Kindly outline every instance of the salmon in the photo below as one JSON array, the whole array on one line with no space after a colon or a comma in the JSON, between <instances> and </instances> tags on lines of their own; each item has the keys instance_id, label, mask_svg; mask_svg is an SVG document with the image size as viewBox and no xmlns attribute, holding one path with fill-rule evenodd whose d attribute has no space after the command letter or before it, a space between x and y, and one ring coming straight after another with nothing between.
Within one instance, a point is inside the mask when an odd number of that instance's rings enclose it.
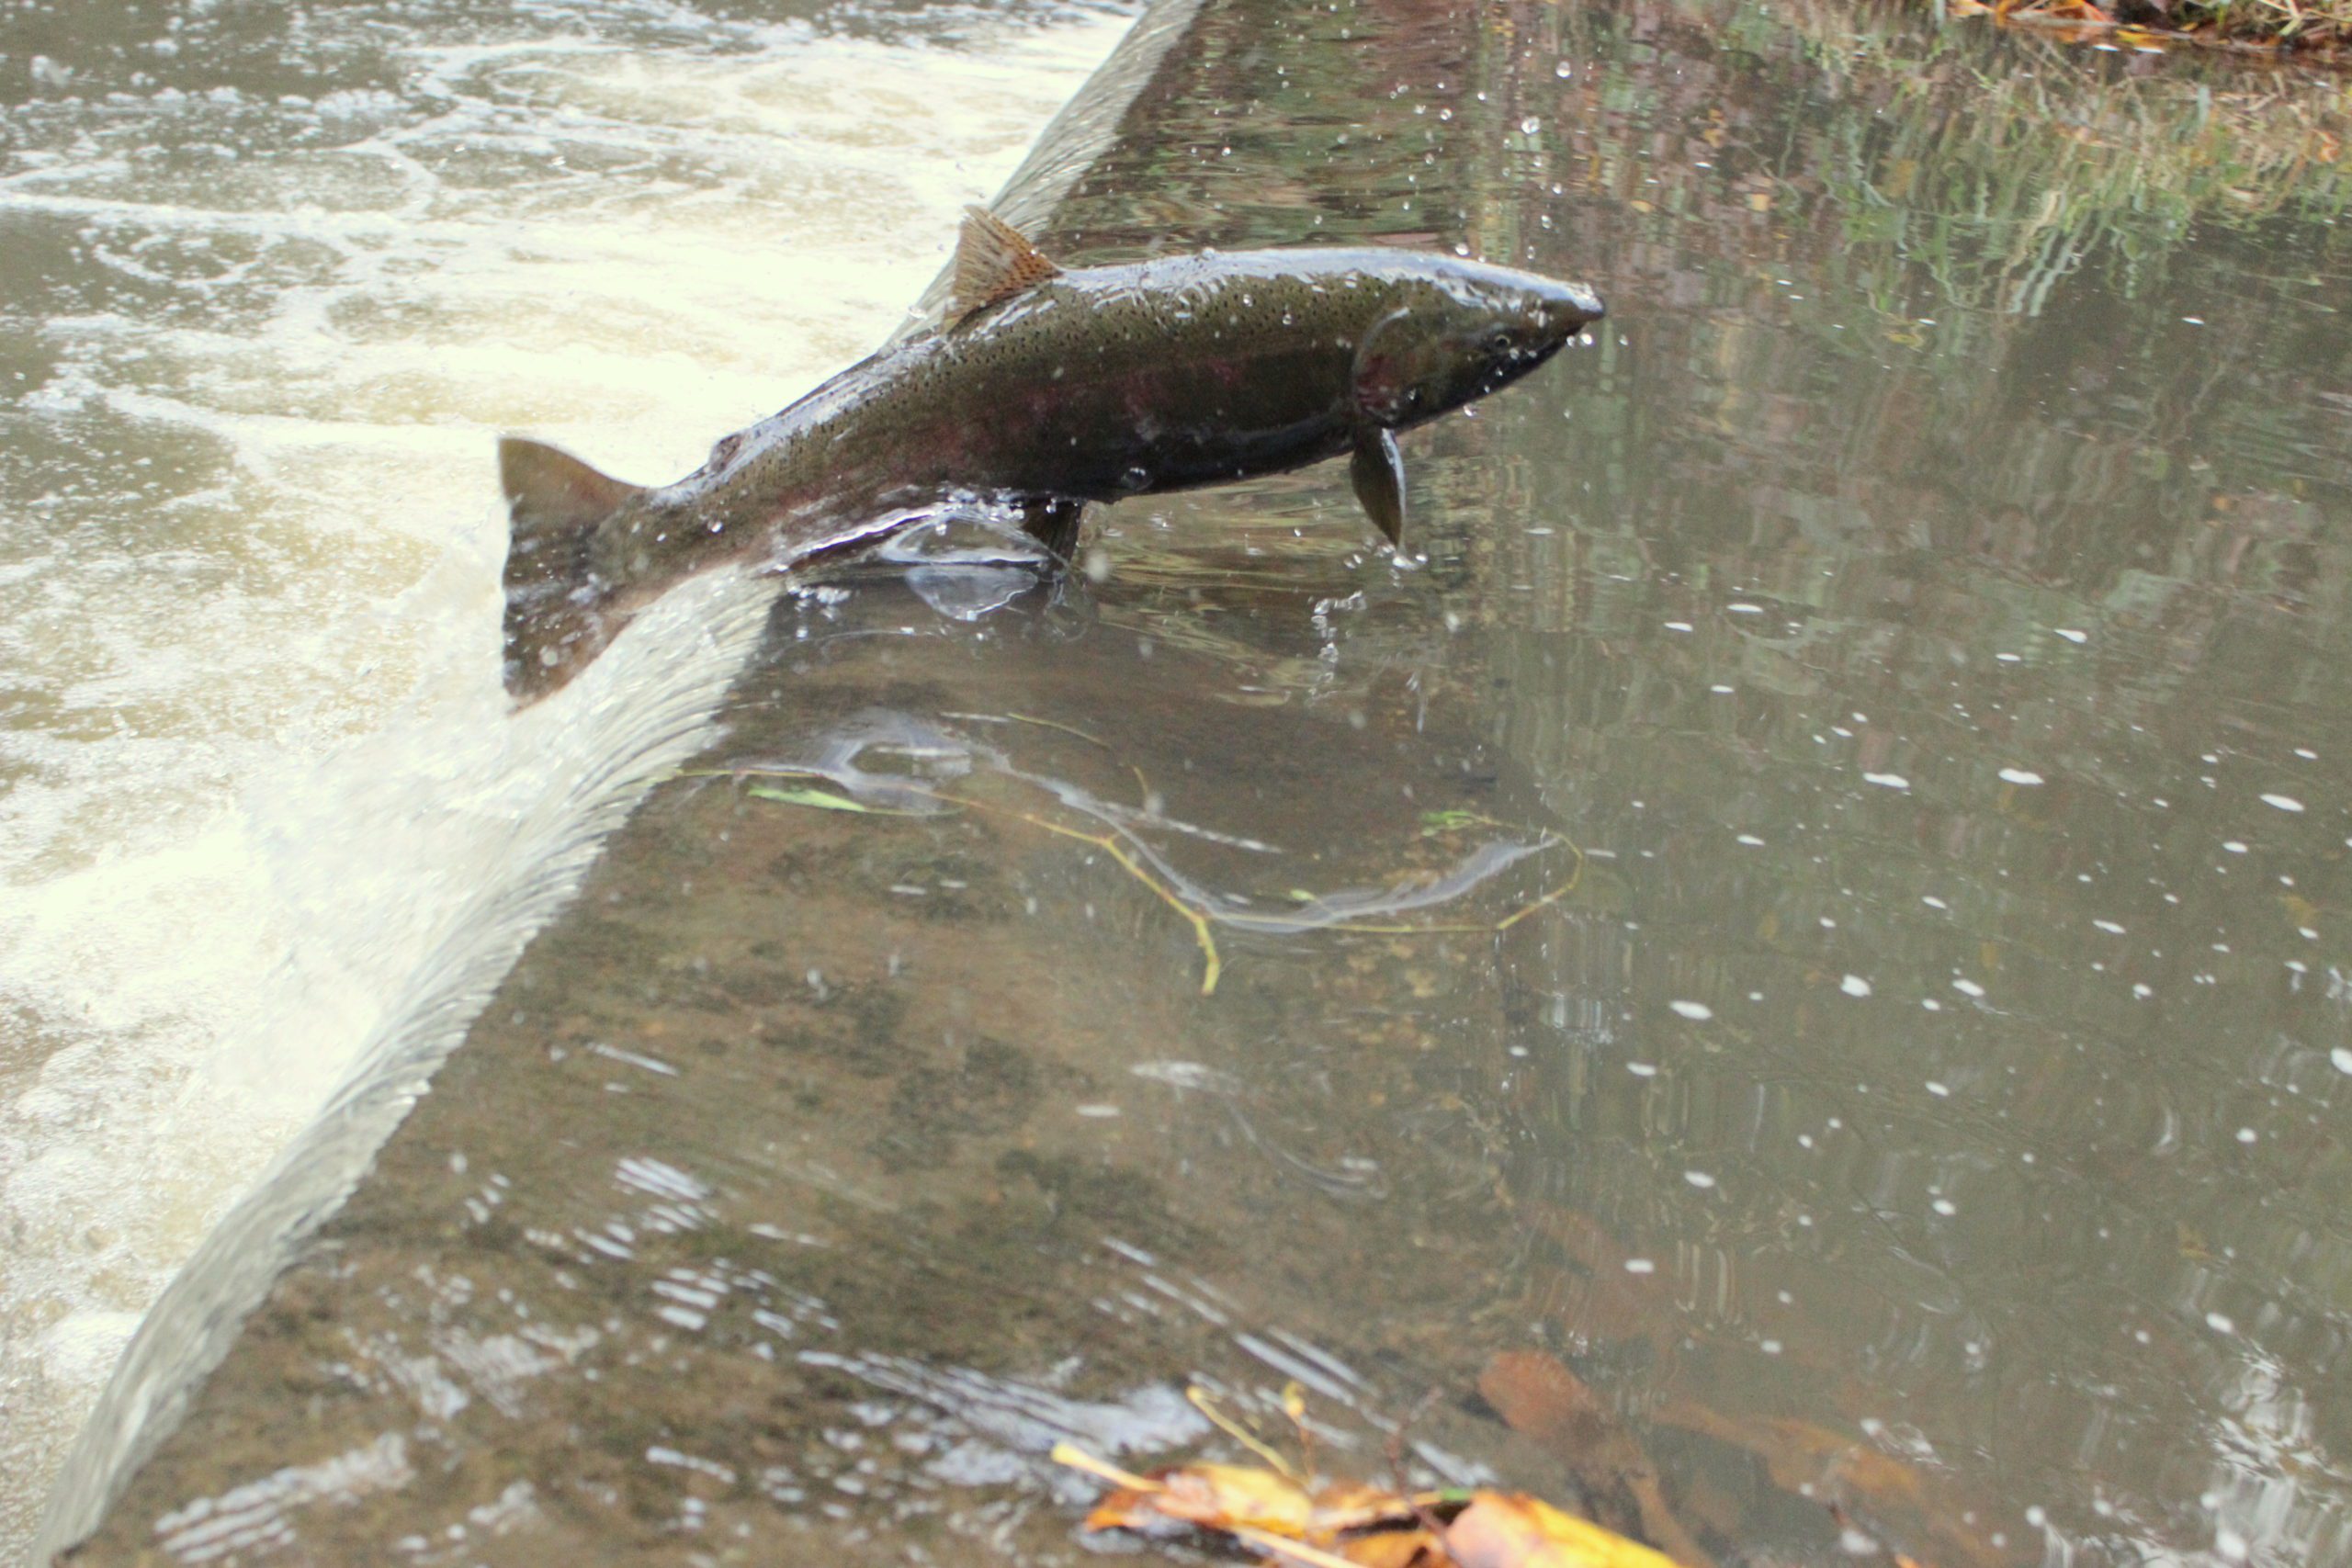
<instances>
[{"instance_id":1,"label":"salmon","mask_svg":"<svg viewBox=\"0 0 2352 1568\"><path fill-rule=\"evenodd\" d=\"M548 445L516 435L502 439L499 462L512 526L505 571L505 685L526 704L560 687L597 655L638 611L683 578L729 559L784 569L853 548L959 500L1001 510L1067 561L1086 504L1237 480L1348 456L1354 495L1393 548L1405 531L1404 474L1396 435L1526 376L1604 312L1588 288L1482 262L1379 248L1206 252L1114 265L1065 269L990 213L971 208L959 235L947 321L855 364L773 416L718 441L702 468L670 485L639 486L614 478Z\"/></svg>"}]
</instances>

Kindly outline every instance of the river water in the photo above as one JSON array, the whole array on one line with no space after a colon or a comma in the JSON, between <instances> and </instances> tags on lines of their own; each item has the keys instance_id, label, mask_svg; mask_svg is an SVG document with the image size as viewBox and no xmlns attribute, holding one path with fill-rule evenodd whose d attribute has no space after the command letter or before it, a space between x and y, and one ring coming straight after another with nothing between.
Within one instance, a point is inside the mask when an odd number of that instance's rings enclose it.
<instances>
[{"instance_id":1,"label":"river water","mask_svg":"<svg viewBox=\"0 0 2352 1568\"><path fill-rule=\"evenodd\" d=\"M692 468L713 434L748 423L887 335L942 261L960 203L986 197L1125 24L1119 16L1059 6L342 6L302 11L188 3L21 6L0 19L0 1561L20 1550L57 1455L161 1281L349 1067L353 1053L563 769L542 735L518 743L496 684L497 570L504 541L488 453L496 431L533 429L648 479Z\"/></svg>"},{"instance_id":2,"label":"river water","mask_svg":"<svg viewBox=\"0 0 2352 1568\"><path fill-rule=\"evenodd\" d=\"M1400 1427L1432 1476L1502 1480L1669 1541L1689 1561L1802 1564L1894 1549L1949 1568L2352 1562L2352 250L2340 85L2215 61L1939 28L1895 10L1737 0L1204 0L1081 175L1023 212L1073 260L1325 237L1461 250L1582 278L1612 307L1536 378L1404 442L1412 558L1392 563L1330 470L1112 510L1052 592L1024 578L902 564L786 598L656 787L122 1495L87 1561L302 1543L312 1561L1073 1562L1084 1491L1046 1457L1057 1438L1131 1464L1222 1447L1188 1381L1280 1431L1279 1388L1304 1384L1325 1461L1376 1479ZM412 565L288 635L310 662L274 704L239 706L245 639L126 616L152 666L53 634L23 656L89 664L19 724L52 752L90 746L87 844L174 843L172 795L212 768L231 833L180 904L159 875L51 914L10 1200L29 1206L28 1280L127 1316L202 1217L163 1245L153 1192L210 1213L331 1067L221 1025L290 944L301 1016L363 1033L382 973L431 941L417 886L479 884L501 840L400 829L477 746L538 756L544 772L608 754L497 715L490 694L495 532L377 521L445 514L487 427L549 429L631 473L683 468L773 377L731 331L737 203L764 190L732 115L762 71L803 102L826 50L918 53L1046 99L1046 73L925 42L920 18L781 37L756 27L624 56L589 38L674 40L670 15L527 13L567 53L553 74L447 18L412 62L421 85L339 201L401 204L413 164L441 182L399 251L319 194L297 234L204 271L196 326L109 260L197 267L114 241L98 111L85 102L10 221L62 236L12 445L64 522L144 565L126 517L195 513L251 553L268 484ZM924 88L886 138L821 121L872 177L964 192L904 137L966 140ZM881 324L936 261L940 228L847 255L842 300ZM57 1308L11 1354L86 1389L120 1321ZM189 735L147 774L115 716L177 670ZM632 224L561 220L582 198L640 220L673 205L713 237L635 254ZM286 790L287 728L391 735ZM626 662L567 693L566 725L666 688ZM280 554L196 565L188 602L212 611ZM446 378L513 330L507 402ZM27 763L13 821L64 820L53 773ZM197 333L249 295L266 360ZM1037 30L1019 43L1072 63L1107 35ZM325 718L301 702L375 690L378 717ZM122 512L115 473L196 500Z\"/></svg>"}]
</instances>

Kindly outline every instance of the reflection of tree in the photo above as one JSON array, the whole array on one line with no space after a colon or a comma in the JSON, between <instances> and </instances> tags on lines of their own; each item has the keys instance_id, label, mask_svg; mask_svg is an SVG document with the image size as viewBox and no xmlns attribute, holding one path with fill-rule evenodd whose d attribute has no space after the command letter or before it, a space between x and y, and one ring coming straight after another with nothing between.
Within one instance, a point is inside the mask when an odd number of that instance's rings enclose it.
<instances>
[{"instance_id":1,"label":"reflection of tree","mask_svg":"<svg viewBox=\"0 0 2352 1568\"><path fill-rule=\"evenodd\" d=\"M1375 604L1341 653L1409 662L1423 699L1462 703L1578 840L1650 856L1619 863L1638 931L1569 922L1512 943L1499 968L1511 1004L1515 1198L1571 1206L1706 1257L1718 1292L1674 1320L1729 1338L1772 1320L1817 1408L1855 1415L1916 1395L1939 1444L1986 1446L1977 1474L2038 1487L2061 1470L2145 1483L2104 1525L2073 1497L2083 1539L2202 1545L2208 1522L2175 1506L2210 1483L2275 1519L2271 1546L2328 1555L2352 1427L2317 1395L2342 1351L2352 1242L2314 1195L2342 1189L2342 1153L2318 1140L2233 1165L2233 1130L2287 1082L2312 1092L2310 1039L2333 1038L2301 936L2352 909L2338 840L2312 816L2262 822L2277 852L2258 872L2217 875L2215 842L2250 830L2223 759L2341 745L2348 641L2351 341L2327 310L2347 267L2333 90L2209 62L2144 65L1828 6L1650 0L1592 7L1365 0L1330 11L1253 4L1214 7L1057 224L1084 251L1363 238L1471 251L1594 281L1614 310L1592 348L1409 448L1429 573L1399 594L1470 635L1415 641ZM1655 1099L1633 1100L1604 1070L1668 996L1769 997ZM1677 1205L1673 1152L1714 1141L1753 1176L1736 1215ZM1589 1333L1595 1278L1569 1271L1531 1287L1564 1334ZM2144 1458L2077 1460L2121 1388L2146 1407L2124 1423ZM1831 1116L1871 1130L1833 1157L1793 1152ZM1780 1284L1846 1304L1795 1323L1769 1307ZM1977 1343L2036 1388L1988 1387L1966 1369ZM1965 1111L1919 1089L1927 1063L1965 1081ZM1980 1012L1943 987L1955 976L1993 986L2000 1008ZM1925 1223L1931 1189L1962 1195L1957 1224Z\"/></svg>"}]
</instances>

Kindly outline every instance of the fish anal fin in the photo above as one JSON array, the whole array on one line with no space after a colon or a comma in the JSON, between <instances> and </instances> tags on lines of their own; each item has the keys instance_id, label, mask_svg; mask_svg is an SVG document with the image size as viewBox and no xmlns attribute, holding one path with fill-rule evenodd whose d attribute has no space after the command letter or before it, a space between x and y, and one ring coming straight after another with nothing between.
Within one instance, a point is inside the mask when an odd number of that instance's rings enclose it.
<instances>
[{"instance_id":1,"label":"fish anal fin","mask_svg":"<svg viewBox=\"0 0 2352 1568\"><path fill-rule=\"evenodd\" d=\"M1355 494L1369 517L1387 539L1392 548L1400 548L1405 517L1404 476L1401 457L1393 434L1387 428L1367 427L1357 434L1350 473Z\"/></svg>"},{"instance_id":2,"label":"fish anal fin","mask_svg":"<svg viewBox=\"0 0 2352 1568\"><path fill-rule=\"evenodd\" d=\"M979 206L967 206L955 255L950 314L956 321L1058 275L1063 271L1014 228Z\"/></svg>"}]
</instances>

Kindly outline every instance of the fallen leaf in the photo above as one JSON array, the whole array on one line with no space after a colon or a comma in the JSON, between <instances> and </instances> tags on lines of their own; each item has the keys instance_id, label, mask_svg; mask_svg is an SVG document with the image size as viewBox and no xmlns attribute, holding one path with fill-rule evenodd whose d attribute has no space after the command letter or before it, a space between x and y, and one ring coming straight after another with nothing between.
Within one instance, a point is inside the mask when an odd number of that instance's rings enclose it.
<instances>
[{"instance_id":1,"label":"fallen leaf","mask_svg":"<svg viewBox=\"0 0 2352 1568\"><path fill-rule=\"evenodd\" d=\"M1141 1478L1148 1484L1121 1490L1105 1498L1084 1521L1086 1529L1148 1527L1152 1515L1227 1533L1246 1528L1293 1538L1306 1535L1313 1506L1305 1491L1284 1477L1253 1467L1205 1463L1162 1470Z\"/></svg>"},{"instance_id":2,"label":"fallen leaf","mask_svg":"<svg viewBox=\"0 0 2352 1568\"><path fill-rule=\"evenodd\" d=\"M1861 1439L1810 1423L1788 1418L1732 1419L1690 1400L1677 1397L1659 1409L1654 1418L1658 1424L1697 1432L1743 1448L1760 1456L1775 1486L1802 1496L1840 1482L1881 1504L1917 1507L1923 1499L1917 1472Z\"/></svg>"},{"instance_id":3,"label":"fallen leaf","mask_svg":"<svg viewBox=\"0 0 2352 1568\"><path fill-rule=\"evenodd\" d=\"M1655 1412L1656 1424L1701 1434L1742 1448L1760 1458L1772 1484L1793 1496L1845 1495L1872 1513L1914 1521L1913 1529L1929 1538L1940 1562L1991 1568L2006 1561L2000 1552L1951 1520L1971 1517L1967 1502L1951 1496L1912 1466L1857 1437L1792 1418L1729 1417L1687 1398L1675 1398Z\"/></svg>"},{"instance_id":4,"label":"fallen leaf","mask_svg":"<svg viewBox=\"0 0 2352 1568\"><path fill-rule=\"evenodd\" d=\"M1409 1499L1386 1489L1351 1481L1333 1481L1316 1493L1306 1533L1309 1539L1328 1540L1348 1533L1417 1522L1419 1509L1438 1506L1452 1499L1442 1494L1427 1494Z\"/></svg>"},{"instance_id":5,"label":"fallen leaf","mask_svg":"<svg viewBox=\"0 0 2352 1568\"><path fill-rule=\"evenodd\" d=\"M1627 1521L1664 1547L1672 1560L1694 1568L1706 1568L1713 1561L1668 1507L1656 1469L1645 1450L1607 1404L1565 1364L1544 1351L1504 1351L1492 1359L1478 1379L1478 1392L1512 1428L1540 1441L1574 1470L1589 1500L1620 1495L1632 1505Z\"/></svg>"},{"instance_id":6,"label":"fallen leaf","mask_svg":"<svg viewBox=\"0 0 2352 1568\"><path fill-rule=\"evenodd\" d=\"M1527 1495L1481 1492L1444 1532L1444 1546L1459 1568L1675 1568L1672 1558Z\"/></svg>"},{"instance_id":7,"label":"fallen leaf","mask_svg":"<svg viewBox=\"0 0 2352 1568\"><path fill-rule=\"evenodd\" d=\"M1425 1529L1377 1530L1357 1535L1337 1545L1337 1554L1362 1568L1450 1568L1450 1561L1437 1537Z\"/></svg>"},{"instance_id":8,"label":"fallen leaf","mask_svg":"<svg viewBox=\"0 0 2352 1568\"><path fill-rule=\"evenodd\" d=\"M749 786L746 793L755 798L778 803L869 815L873 808L846 796L813 787L755 784Z\"/></svg>"}]
</instances>

